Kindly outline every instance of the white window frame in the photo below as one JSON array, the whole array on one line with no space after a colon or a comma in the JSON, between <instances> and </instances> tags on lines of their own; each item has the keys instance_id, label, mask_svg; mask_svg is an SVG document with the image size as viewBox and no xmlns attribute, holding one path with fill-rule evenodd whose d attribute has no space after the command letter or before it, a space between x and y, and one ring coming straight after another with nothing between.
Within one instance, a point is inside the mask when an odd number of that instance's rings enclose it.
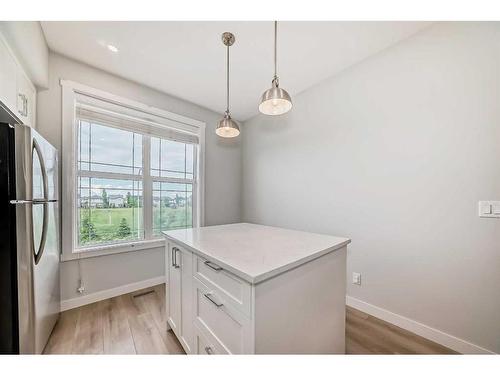
<instances>
[{"instance_id":1,"label":"white window frame","mask_svg":"<svg viewBox=\"0 0 500 375\"><path fill-rule=\"evenodd\" d=\"M62 183L62 249L61 260L64 261L134 251L159 248L164 246L164 239L147 239L129 242L99 245L87 248L76 248L76 205L77 147L76 140L77 120L76 112L77 98L82 95L92 100L96 100L120 107L125 111L141 112L141 119L148 120L148 115L152 119L162 118L162 124L165 128L197 136L198 140L194 158L195 178L193 182L193 227L204 226L204 193L205 189L204 176L205 159L204 155L205 145L205 123L200 121L150 106L72 81L61 80L62 92L62 158ZM144 226L147 231L152 230L152 204L145 204L143 211ZM149 182L143 185L143 197L152 196L152 194L146 195L148 190L151 194L152 181L168 180L167 178L157 177L152 177L144 180ZM149 165L144 165L144 170L149 174ZM143 152L149 152L149 148L147 147ZM148 231L147 238L152 235ZM168 178L169 182L176 179Z\"/></svg>"}]
</instances>

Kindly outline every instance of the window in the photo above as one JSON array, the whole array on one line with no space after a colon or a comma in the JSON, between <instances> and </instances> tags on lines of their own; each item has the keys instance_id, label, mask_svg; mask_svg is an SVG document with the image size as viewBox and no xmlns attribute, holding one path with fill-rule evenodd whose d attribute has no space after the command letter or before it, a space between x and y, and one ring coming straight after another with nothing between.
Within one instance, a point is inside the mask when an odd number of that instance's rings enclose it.
<instances>
[{"instance_id":1,"label":"window","mask_svg":"<svg viewBox=\"0 0 500 375\"><path fill-rule=\"evenodd\" d=\"M96 245L135 241L160 237L163 230L193 227L193 212L194 157L195 145L142 134L105 124L101 119L92 120L87 110L84 115L77 114L77 141L78 148L77 169L77 248L84 248ZM151 201L152 211L152 227L150 231L145 228L144 211L144 201ZM143 188L147 184L153 186L150 192L145 192ZM144 165L150 165L149 170L145 170Z\"/></svg>"},{"instance_id":2,"label":"window","mask_svg":"<svg viewBox=\"0 0 500 375\"><path fill-rule=\"evenodd\" d=\"M77 247L86 247L98 244L107 244L120 241L140 240L145 238L143 215L143 177L142 168L143 160L142 155L143 135L110 127L94 122L78 119L77 143L78 145L77 172L77 234L78 238Z\"/></svg>"},{"instance_id":3,"label":"window","mask_svg":"<svg viewBox=\"0 0 500 375\"><path fill-rule=\"evenodd\" d=\"M72 191L64 196L71 197L71 210L63 210L63 258L74 259L73 254L99 251L112 252L136 250L139 245L153 243L152 247L162 239L162 231L172 229L187 228L201 225L202 184L200 179L202 148L199 123L191 119L198 127L186 128L184 122L176 121L180 116L158 110L161 116L130 108L130 100L121 108L114 99L113 103L69 90L66 95L72 94L73 128L71 132L63 132L65 153L70 148L73 152L72 163L63 165L63 174L72 176L73 182L62 189ZM71 249L65 253L65 246L70 244ZM65 105L63 88L63 119Z\"/></svg>"},{"instance_id":4,"label":"window","mask_svg":"<svg viewBox=\"0 0 500 375\"><path fill-rule=\"evenodd\" d=\"M162 139L155 137L151 137L151 166L153 206L153 235L157 236L160 235L162 230L188 227L192 227L192 200L194 173L194 146L191 144L185 144Z\"/></svg>"}]
</instances>

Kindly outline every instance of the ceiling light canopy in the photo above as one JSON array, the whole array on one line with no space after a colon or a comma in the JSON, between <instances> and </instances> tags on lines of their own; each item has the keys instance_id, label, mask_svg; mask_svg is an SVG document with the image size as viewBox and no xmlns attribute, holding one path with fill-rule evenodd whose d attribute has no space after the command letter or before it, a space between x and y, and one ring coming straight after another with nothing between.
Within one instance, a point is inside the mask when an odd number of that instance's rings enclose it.
<instances>
[{"instance_id":1,"label":"ceiling light canopy","mask_svg":"<svg viewBox=\"0 0 500 375\"><path fill-rule=\"evenodd\" d=\"M238 124L232 119L230 115L229 104L229 47L234 44L235 40L235 36L230 32L226 32L222 34L222 40L223 44L227 47L227 63L226 86L227 91L226 104L226 110L223 119L219 121L216 130L216 135L226 138L231 138L236 137L240 134L240 130Z\"/></svg>"},{"instance_id":2,"label":"ceiling light canopy","mask_svg":"<svg viewBox=\"0 0 500 375\"><path fill-rule=\"evenodd\" d=\"M260 112L266 115L281 115L291 110L292 106L291 98L287 91L279 87L279 79L277 73L277 20L274 23L274 76L272 82L272 87L263 93L259 107Z\"/></svg>"}]
</instances>

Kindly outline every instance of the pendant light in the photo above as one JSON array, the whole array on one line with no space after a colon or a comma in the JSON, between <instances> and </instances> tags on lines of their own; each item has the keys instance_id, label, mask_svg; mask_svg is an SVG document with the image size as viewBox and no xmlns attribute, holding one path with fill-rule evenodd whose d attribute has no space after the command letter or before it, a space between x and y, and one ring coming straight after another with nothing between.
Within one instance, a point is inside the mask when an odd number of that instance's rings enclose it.
<instances>
[{"instance_id":1,"label":"pendant light","mask_svg":"<svg viewBox=\"0 0 500 375\"><path fill-rule=\"evenodd\" d=\"M277 73L277 20L274 23L274 76L272 82L272 87L263 93L259 107L260 112L266 115L280 115L289 111L292 107L292 103L291 98L287 91L279 87L279 79Z\"/></svg>"},{"instance_id":2,"label":"pendant light","mask_svg":"<svg viewBox=\"0 0 500 375\"><path fill-rule=\"evenodd\" d=\"M226 138L230 138L237 137L240 133L239 127L237 123L231 118L229 108L229 47L234 44L235 38L233 34L229 32L224 32L222 35L222 40L223 44L227 47L227 73L226 77L227 91L226 110L223 119L219 121L216 130L216 134L222 137Z\"/></svg>"}]
</instances>

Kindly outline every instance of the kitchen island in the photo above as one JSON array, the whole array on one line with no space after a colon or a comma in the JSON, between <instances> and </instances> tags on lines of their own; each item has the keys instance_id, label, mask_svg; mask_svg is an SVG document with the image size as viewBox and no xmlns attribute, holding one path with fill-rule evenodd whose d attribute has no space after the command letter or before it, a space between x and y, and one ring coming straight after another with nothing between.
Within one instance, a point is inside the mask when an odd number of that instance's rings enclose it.
<instances>
[{"instance_id":1,"label":"kitchen island","mask_svg":"<svg viewBox=\"0 0 500 375\"><path fill-rule=\"evenodd\" d=\"M214 354L345 353L345 314L346 246L350 243L349 239L246 223L173 230L163 232L166 238L167 322L188 354Z\"/></svg>"}]
</instances>

